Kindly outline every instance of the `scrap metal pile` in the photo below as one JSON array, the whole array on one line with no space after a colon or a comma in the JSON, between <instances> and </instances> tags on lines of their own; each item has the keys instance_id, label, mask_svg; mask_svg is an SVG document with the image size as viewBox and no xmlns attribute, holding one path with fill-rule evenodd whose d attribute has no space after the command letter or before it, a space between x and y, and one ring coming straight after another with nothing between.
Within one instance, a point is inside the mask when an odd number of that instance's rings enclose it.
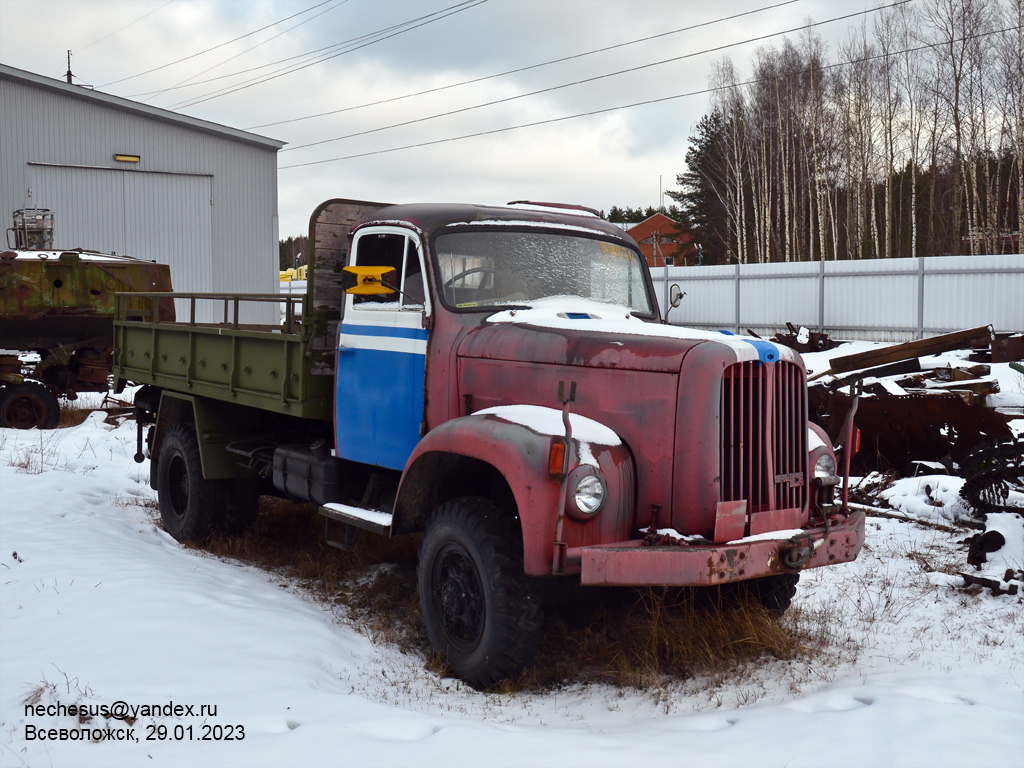
<instances>
[{"instance_id":1,"label":"scrap metal pile","mask_svg":"<svg viewBox=\"0 0 1024 768\"><path fill-rule=\"evenodd\" d=\"M972 517L960 523L983 531L965 539L967 563L975 572L961 572L965 585L992 590L993 594L1017 595L1024 580L1024 572L1010 553L1020 550L1024 492L1024 435L1014 436L1008 421L1024 418L1024 397L1000 396L1000 383L992 373L992 364L1006 363L1024 376L1024 333L995 336L989 326L833 358L828 369L809 378L810 418L825 428L834 442L839 440L855 387L861 394L855 422L860 432L860 445L853 465L862 474L908 476L938 471L965 479L959 493ZM812 340L808 333L791 331L772 340L810 346L809 351L832 348L827 335L819 334ZM938 363L932 356L967 348L974 350L962 364ZM992 570L1002 562L1017 563L997 573Z\"/></svg>"},{"instance_id":2,"label":"scrap metal pile","mask_svg":"<svg viewBox=\"0 0 1024 768\"><path fill-rule=\"evenodd\" d=\"M836 441L852 400L849 387L859 381L862 391L856 422L862 437L856 464L860 470L895 470L904 475L913 473L916 462L941 463L949 472L961 466L970 453L987 444L1002 444L1014 437L1007 420L1024 416L1014 410L989 407L989 396L999 393L1000 386L988 363L965 361L963 365L924 365L921 358L960 349L991 349L994 336L991 327L987 326L833 358L828 369L809 378L809 404L811 419L822 425Z\"/></svg>"}]
</instances>

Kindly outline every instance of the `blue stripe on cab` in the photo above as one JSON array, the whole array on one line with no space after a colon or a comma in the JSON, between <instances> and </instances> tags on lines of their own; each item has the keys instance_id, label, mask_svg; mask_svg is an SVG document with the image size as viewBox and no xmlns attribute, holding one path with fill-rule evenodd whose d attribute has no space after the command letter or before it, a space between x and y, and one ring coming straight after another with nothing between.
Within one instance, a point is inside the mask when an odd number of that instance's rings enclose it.
<instances>
[{"instance_id":1,"label":"blue stripe on cab","mask_svg":"<svg viewBox=\"0 0 1024 768\"><path fill-rule=\"evenodd\" d=\"M428 329L407 328L388 326L378 326L347 324L342 323L341 330L342 334L382 337L404 338L424 340L428 338Z\"/></svg>"}]
</instances>

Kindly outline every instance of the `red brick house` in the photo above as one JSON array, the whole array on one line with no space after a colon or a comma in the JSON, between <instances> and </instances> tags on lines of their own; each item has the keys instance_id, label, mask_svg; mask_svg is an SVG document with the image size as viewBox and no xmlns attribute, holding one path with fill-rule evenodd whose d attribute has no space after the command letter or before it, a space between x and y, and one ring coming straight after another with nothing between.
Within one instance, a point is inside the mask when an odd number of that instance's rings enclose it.
<instances>
[{"instance_id":1,"label":"red brick house","mask_svg":"<svg viewBox=\"0 0 1024 768\"><path fill-rule=\"evenodd\" d=\"M663 267L666 263L674 265L694 264L696 257L696 250L689 233L683 232L681 225L663 214L657 213L638 224L628 227L628 232L638 243L650 267Z\"/></svg>"}]
</instances>

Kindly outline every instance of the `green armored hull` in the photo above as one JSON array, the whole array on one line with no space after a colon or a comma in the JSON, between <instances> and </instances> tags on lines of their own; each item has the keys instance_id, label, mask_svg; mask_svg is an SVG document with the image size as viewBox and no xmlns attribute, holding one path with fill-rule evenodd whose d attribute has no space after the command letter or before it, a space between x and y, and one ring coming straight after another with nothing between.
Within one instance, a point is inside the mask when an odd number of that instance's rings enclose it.
<instances>
[{"instance_id":1,"label":"green armored hull","mask_svg":"<svg viewBox=\"0 0 1024 768\"><path fill-rule=\"evenodd\" d=\"M53 408L57 395L73 398L81 391L106 391L111 367L115 297L118 292L171 291L169 267L132 258L78 250L8 250L0 253L0 351L0 409L0 426L31 427L53 426L57 420ZM154 304L129 301L128 310L134 317L150 319ZM174 320L173 303L169 300L159 303L156 309L159 320ZM26 361L25 353L38 354L39 362Z\"/></svg>"}]
</instances>

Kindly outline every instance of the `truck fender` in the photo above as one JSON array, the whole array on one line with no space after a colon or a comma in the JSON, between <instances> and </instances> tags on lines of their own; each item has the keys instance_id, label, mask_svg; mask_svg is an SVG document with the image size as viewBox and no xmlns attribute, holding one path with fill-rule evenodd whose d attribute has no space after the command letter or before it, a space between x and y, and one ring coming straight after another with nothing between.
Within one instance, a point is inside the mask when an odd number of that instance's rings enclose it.
<instances>
[{"instance_id":1,"label":"truck fender","mask_svg":"<svg viewBox=\"0 0 1024 768\"><path fill-rule=\"evenodd\" d=\"M161 395L157 416L150 445L150 485L156 491L157 466L163 437L171 426L192 423L196 429L204 478L210 480L249 477L258 477L258 472L239 463L238 457L227 452L224 447L230 442L252 436L253 424L251 409L233 404L216 402L205 398L164 390Z\"/></svg>"},{"instance_id":2,"label":"truck fender","mask_svg":"<svg viewBox=\"0 0 1024 768\"><path fill-rule=\"evenodd\" d=\"M495 414L475 414L449 420L428 433L419 443L408 461L397 493L392 522L392 535L422 531L431 512L444 501L470 495L486 497L517 512L523 536L524 565L527 575L550 575L561 479L549 473L548 464L552 441L560 436L546 435ZM595 538L614 541L627 539L634 515L635 491L633 459L625 445L605 446L583 444L574 438L571 453L570 471L583 462L597 466L606 478L608 498L604 509L594 521L582 523L564 517L562 539L570 546L580 546Z\"/></svg>"}]
</instances>

